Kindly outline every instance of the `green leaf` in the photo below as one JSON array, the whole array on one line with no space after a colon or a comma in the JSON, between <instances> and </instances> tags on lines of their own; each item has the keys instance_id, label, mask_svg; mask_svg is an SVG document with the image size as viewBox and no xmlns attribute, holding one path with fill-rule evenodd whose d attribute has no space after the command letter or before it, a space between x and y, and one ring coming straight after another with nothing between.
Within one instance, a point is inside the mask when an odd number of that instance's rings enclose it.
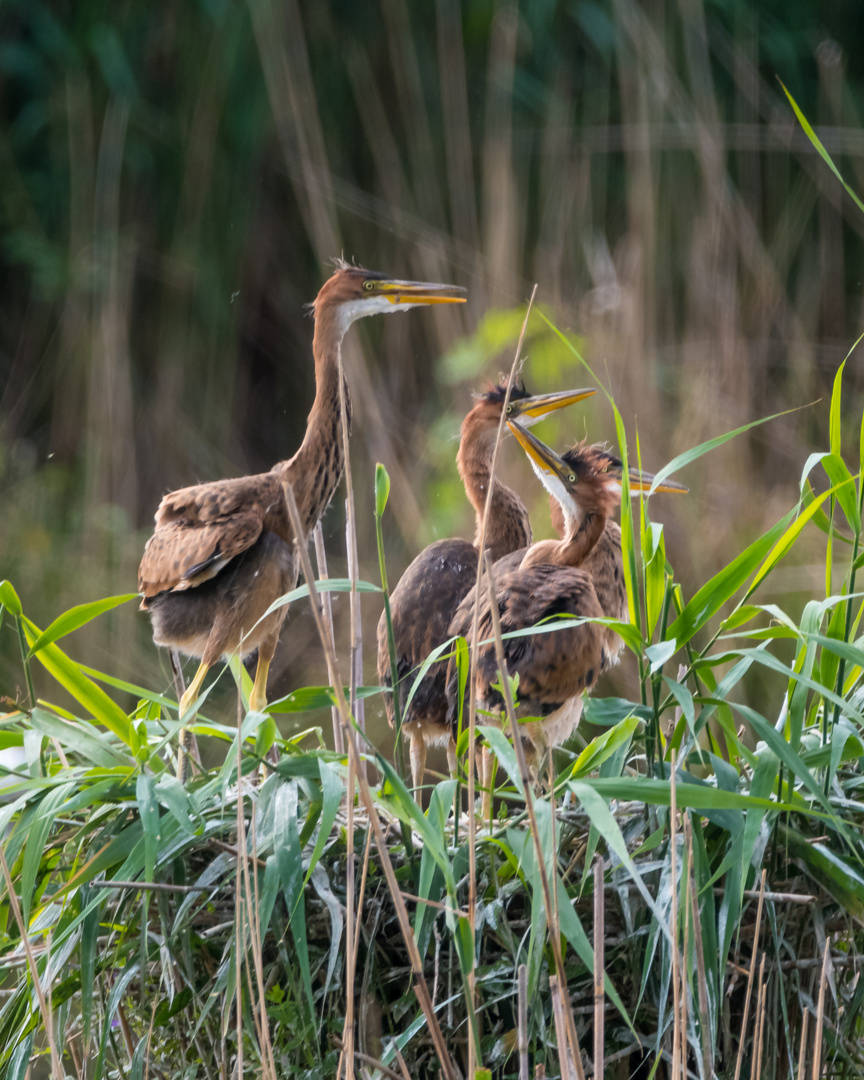
<instances>
[{"instance_id":1,"label":"green leaf","mask_svg":"<svg viewBox=\"0 0 864 1080\"><path fill-rule=\"evenodd\" d=\"M21 602L13 586L7 579L0 583L0 605L8 610L15 618L20 618L23 613Z\"/></svg>"},{"instance_id":2,"label":"green leaf","mask_svg":"<svg viewBox=\"0 0 864 1080\"><path fill-rule=\"evenodd\" d=\"M762 561L769 550L778 540L796 513L793 508L764 534L751 544L697 591L677 618L668 629L667 636L676 639L680 645L686 644L724 604L730 600Z\"/></svg>"},{"instance_id":3,"label":"green leaf","mask_svg":"<svg viewBox=\"0 0 864 1080\"><path fill-rule=\"evenodd\" d=\"M600 767L603 762L612 756L619 747L629 742L636 730L641 725L641 720L635 716L630 716L591 741L580 754L573 766L568 779L576 779Z\"/></svg>"},{"instance_id":4,"label":"green leaf","mask_svg":"<svg viewBox=\"0 0 864 1080\"><path fill-rule=\"evenodd\" d=\"M138 777L136 783L136 797L143 831L145 864L145 880L149 883L154 880L156 858L159 847L160 837L160 817L152 777L141 772Z\"/></svg>"},{"instance_id":5,"label":"green leaf","mask_svg":"<svg viewBox=\"0 0 864 1080\"><path fill-rule=\"evenodd\" d=\"M783 82L777 78L792 107L800 124L811 143L853 200L864 213L864 204L844 180L830 156L808 122Z\"/></svg>"},{"instance_id":6,"label":"green leaf","mask_svg":"<svg viewBox=\"0 0 864 1080\"><path fill-rule=\"evenodd\" d=\"M830 409L829 442L832 456L841 457L842 451L841 398L842 400L842 377L846 362L845 358L838 368L834 379Z\"/></svg>"},{"instance_id":7,"label":"green leaf","mask_svg":"<svg viewBox=\"0 0 864 1080\"><path fill-rule=\"evenodd\" d=\"M105 692L88 678L81 670L56 644L49 644L39 650L36 657L49 673L98 721L120 738L127 746L131 746L130 723L128 717ZM37 640L41 632L29 619L23 618L25 635L30 646Z\"/></svg>"},{"instance_id":8,"label":"green leaf","mask_svg":"<svg viewBox=\"0 0 864 1080\"><path fill-rule=\"evenodd\" d=\"M41 635L30 646L28 658L32 656L42 648L92 621L100 615L138 597L138 593L128 593L76 606L70 609L55 619Z\"/></svg>"},{"instance_id":9,"label":"green leaf","mask_svg":"<svg viewBox=\"0 0 864 1080\"><path fill-rule=\"evenodd\" d=\"M753 421L734 430L713 438L676 456L656 474L649 494L654 493L659 485L670 476L688 464L714 449L722 445L741 434L753 428L798 410L797 408L787 410Z\"/></svg>"},{"instance_id":10,"label":"green leaf","mask_svg":"<svg viewBox=\"0 0 864 1080\"><path fill-rule=\"evenodd\" d=\"M74 788L73 784L65 783L49 792L43 797L29 826L22 863L21 878L21 905L23 918L26 924L29 919L34 887L39 869L45 852L46 841L60 807Z\"/></svg>"},{"instance_id":11,"label":"green leaf","mask_svg":"<svg viewBox=\"0 0 864 1080\"><path fill-rule=\"evenodd\" d=\"M267 705L267 713L292 713L310 711L332 707L335 703L335 696L332 686L311 686L297 689L284 697ZM381 686L361 686L357 688L357 699L365 699L382 693ZM349 696L349 687L345 686L344 690L346 701Z\"/></svg>"},{"instance_id":12,"label":"green leaf","mask_svg":"<svg viewBox=\"0 0 864 1080\"><path fill-rule=\"evenodd\" d=\"M66 749L80 755L86 764L109 769L119 766L134 767L134 761L129 755L124 753L110 740L110 736L99 731L88 722L67 720L37 705L31 712L31 728L55 739Z\"/></svg>"},{"instance_id":13,"label":"green leaf","mask_svg":"<svg viewBox=\"0 0 864 1080\"><path fill-rule=\"evenodd\" d=\"M377 462L375 476L375 492L376 514L379 518L383 516L389 496L390 490L390 480L388 472L383 464Z\"/></svg>"}]
</instances>

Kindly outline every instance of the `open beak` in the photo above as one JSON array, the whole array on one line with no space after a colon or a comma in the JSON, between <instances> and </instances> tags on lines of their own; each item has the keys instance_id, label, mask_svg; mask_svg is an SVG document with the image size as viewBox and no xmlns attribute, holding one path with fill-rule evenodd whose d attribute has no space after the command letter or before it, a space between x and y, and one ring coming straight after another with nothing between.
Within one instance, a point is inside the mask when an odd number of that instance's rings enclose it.
<instances>
[{"instance_id":1,"label":"open beak","mask_svg":"<svg viewBox=\"0 0 864 1080\"><path fill-rule=\"evenodd\" d=\"M374 282L374 288L370 295L380 295L394 305L402 303L413 304L465 303L467 298L466 290L462 287L448 284L417 282L389 279Z\"/></svg>"},{"instance_id":2,"label":"open beak","mask_svg":"<svg viewBox=\"0 0 864 1080\"><path fill-rule=\"evenodd\" d=\"M556 474L570 484L573 473L567 462L520 424L508 420L509 429L525 451L531 461L543 472ZM629 467L628 474L631 493L644 492L651 492L655 475ZM689 489L685 486L672 480L664 480L654 488L652 492L681 493L688 493ZM624 470L620 465L610 467L606 472L607 476L620 482L623 478Z\"/></svg>"},{"instance_id":3,"label":"open beak","mask_svg":"<svg viewBox=\"0 0 864 1080\"><path fill-rule=\"evenodd\" d=\"M514 420L519 419L523 425L533 424L547 414L558 409L568 406L592 396L597 392L595 388L582 389L539 395L509 401L507 415L508 420Z\"/></svg>"},{"instance_id":4,"label":"open beak","mask_svg":"<svg viewBox=\"0 0 864 1080\"><path fill-rule=\"evenodd\" d=\"M562 477L568 477L571 471L566 462L550 448L519 423L508 420L508 427L530 459L542 471L548 473L555 473Z\"/></svg>"},{"instance_id":5,"label":"open beak","mask_svg":"<svg viewBox=\"0 0 864 1080\"><path fill-rule=\"evenodd\" d=\"M642 472L634 467L628 468L629 484L631 493L643 492L651 494L658 492L687 494L689 490L686 486L672 480L664 480L655 487L652 487L655 478L653 473ZM608 470L610 475L616 475L623 477L623 468Z\"/></svg>"}]
</instances>

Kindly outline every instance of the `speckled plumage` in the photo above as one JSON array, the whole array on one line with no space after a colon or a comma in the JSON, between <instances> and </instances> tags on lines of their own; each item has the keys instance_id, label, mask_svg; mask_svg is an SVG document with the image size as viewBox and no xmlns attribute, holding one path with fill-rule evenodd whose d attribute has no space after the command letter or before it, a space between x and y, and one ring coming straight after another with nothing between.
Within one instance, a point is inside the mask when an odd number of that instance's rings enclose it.
<instances>
[{"instance_id":1,"label":"speckled plumage","mask_svg":"<svg viewBox=\"0 0 864 1080\"><path fill-rule=\"evenodd\" d=\"M155 532L147 543L138 574L143 608L152 614L155 641L202 659L196 675L180 701L181 717L196 698L207 669L221 657L258 651L258 665L249 708L265 708L267 674L287 611L284 605L261 620L274 601L295 587L299 574L294 542L303 542L328 507L343 472L345 453L341 415L343 394L350 426L350 402L345 381L340 387L340 351L342 338L353 321L366 315L402 311L421 304L464 302L464 290L454 286L401 281L341 261L312 304L315 326L313 341L316 393L301 446L291 459L276 464L270 472L183 488L164 497L155 517ZM296 538L288 516L286 488L291 485L301 521L302 536ZM181 733L180 775L184 737Z\"/></svg>"},{"instance_id":2,"label":"speckled plumage","mask_svg":"<svg viewBox=\"0 0 864 1080\"><path fill-rule=\"evenodd\" d=\"M479 538L491 470L492 454L506 388L502 384L482 395L463 421L457 462L466 493L475 510L475 543L460 539L439 540L423 550L409 565L391 596L391 609L396 646L399 701L404 733L412 745L412 764L425 761L425 745L449 745L451 738L445 691L446 660L431 665L406 710L406 700L414 681L413 675L429 654L447 639L449 624L460 602L476 580ZM496 478L487 526L486 546L497 557L531 542L531 529L526 508L517 494ZM392 687L386 622L383 612L378 625L378 679L381 687ZM387 693L384 698L389 723L394 724L393 697ZM524 385L512 388L511 401L529 398Z\"/></svg>"},{"instance_id":3,"label":"speckled plumage","mask_svg":"<svg viewBox=\"0 0 864 1080\"><path fill-rule=\"evenodd\" d=\"M626 616L619 527L607 519L621 497L604 479L604 467L615 460L599 448L579 445L562 458L579 478L570 488L576 514L566 521L562 512L553 515L553 523L566 534L561 541L545 541L512 553L492 565L502 633L529 628L555 615L591 618ZM519 677L517 716L543 718L520 729L537 750L566 741L581 717L583 692L592 689L600 675L616 658L621 646L620 638L605 627L588 623L574 628L505 640L504 647L509 673ZM492 686L499 678L494 648L489 597L484 578L478 609L478 641L490 641L479 647L474 673L477 708L494 713L503 711L502 694ZM457 608L449 628L449 635L461 634L470 640L476 597L473 587ZM446 685L449 723L455 725L458 715L458 687L455 663L449 663Z\"/></svg>"}]
</instances>

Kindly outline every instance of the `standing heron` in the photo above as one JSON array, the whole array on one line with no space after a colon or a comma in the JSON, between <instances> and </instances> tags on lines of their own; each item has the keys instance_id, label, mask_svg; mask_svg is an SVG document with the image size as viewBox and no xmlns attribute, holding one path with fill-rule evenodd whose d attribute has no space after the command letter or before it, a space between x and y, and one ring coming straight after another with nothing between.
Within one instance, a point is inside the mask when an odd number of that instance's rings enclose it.
<instances>
[{"instance_id":1,"label":"standing heron","mask_svg":"<svg viewBox=\"0 0 864 1080\"><path fill-rule=\"evenodd\" d=\"M561 457L517 423L508 423L511 431L524 449L539 478L560 507L564 522L563 539L540 541L492 567L502 634L526 629L555 616L592 619L620 618L623 613L615 573L620 555L620 533L607 533L607 521L620 504L623 464L604 448L581 443ZM592 689L601 673L614 661L621 641L607 626L588 622L554 632L510 638L503 641L509 675L519 675L517 717L538 718L520 726L520 733L531 742L532 757L567 740L578 724L583 706L583 693ZM449 635L470 634L475 604L479 604L479 645L473 669L478 709L500 714L504 706L493 637L489 593L484 588L478 602L474 593L466 597L451 622ZM458 715L458 677L452 659L447 674L447 695L451 726ZM631 492L650 490L654 476L632 468L628 470ZM491 754L483 758L484 817L488 812L492 778ZM686 493L687 487L667 480L656 491ZM605 610L601 598L614 609Z\"/></svg>"},{"instance_id":2,"label":"standing heron","mask_svg":"<svg viewBox=\"0 0 864 1080\"><path fill-rule=\"evenodd\" d=\"M460 538L439 540L424 549L410 564L392 594L390 605L396 651L397 681L402 727L409 741L412 780L418 799L428 745L446 745L451 774L455 774L456 756L445 696L446 664L437 662L427 671L409 703L410 675L449 636L448 627L459 604L476 580L478 550L488 489L490 483L494 445L506 396L506 382L480 395L462 423L456 463L468 498L475 510L476 529L473 543ZM494 560L531 543L531 530L527 510L517 494L495 478L485 543ZM591 389L530 396L523 385L513 386L507 406L507 418L520 418L523 424L533 424L551 411L570 405L597 392ZM378 679L381 686L392 690L392 683L386 618L383 611L378 626ZM390 725L394 725L394 695L384 694L385 708Z\"/></svg>"},{"instance_id":3,"label":"standing heron","mask_svg":"<svg viewBox=\"0 0 864 1080\"><path fill-rule=\"evenodd\" d=\"M327 508L343 472L345 452L340 425L340 396L342 392L351 417L346 383L340 388L340 352L342 339L353 322L365 316L397 312L421 305L465 302L465 289L452 285L403 281L339 261L335 273L323 286L311 307L315 322L313 342L316 392L301 446L291 458L275 465L270 472L187 487L164 496L156 513L154 533L147 543L138 573L142 608L151 614L155 642L200 659L199 668L178 704L181 721L198 697L208 668L237 652L241 657L258 650L257 668L249 704L251 711L265 710L267 678L287 608L267 613L273 602L296 586L300 567L292 545L304 542ZM295 537L289 520L285 489L292 486L303 528L303 536ZM184 775L188 733L182 729L177 772Z\"/></svg>"}]
</instances>

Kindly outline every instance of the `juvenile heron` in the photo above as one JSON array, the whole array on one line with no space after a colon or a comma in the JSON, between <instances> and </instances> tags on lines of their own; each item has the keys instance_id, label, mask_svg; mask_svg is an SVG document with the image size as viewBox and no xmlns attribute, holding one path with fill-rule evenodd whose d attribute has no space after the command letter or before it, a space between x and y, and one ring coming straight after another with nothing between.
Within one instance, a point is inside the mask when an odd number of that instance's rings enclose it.
<instances>
[{"instance_id":1,"label":"juvenile heron","mask_svg":"<svg viewBox=\"0 0 864 1080\"><path fill-rule=\"evenodd\" d=\"M446 745L451 772L455 775L456 757L445 695L446 663L432 664L406 707L407 697L413 681L411 675L435 648L448 639L448 627L460 602L476 581L479 542L491 473L494 444L506 395L506 384L500 384L479 396L462 423L456 463L468 498L475 510L476 529L473 543L460 538L439 540L424 549L410 564L392 594L390 605L396 650L399 703L403 729L409 741L412 782L419 799L428 745ZM530 544L532 534L527 511L519 496L496 477L484 543L494 559ZM507 408L507 417L531 425L550 412L593 395L593 388L531 396L523 385L513 386ZM382 687L392 688L386 618L383 612L378 625L378 681ZM394 724L394 695L384 694L385 707L390 725Z\"/></svg>"},{"instance_id":2,"label":"juvenile heron","mask_svg":"<svg viewBox=\"0 0 864 1080\"><path fill-rule=\"evenodd\" d=\"M623 464L604 448L581 443L561 457L517 423L508 423L511 430L527 454L538 476L560 507L564 522L564 537L559 540L542 540L492 566L502 634L524 629L555 616L586 618L621 618L620 557L620 531L607 533L607 520L620 504ZM610 629L592 622L554 632L504 639L504 649L509 675L519 675L517 718L534 717L538 719L520 725L520 733L531 742L532 758L548 747L561 744L573 733L581 716L584 692L592 689L601 673L614 661L621 641ZM488 591L483 588L478 602L474 591L462 602L449 627L449 635L470 635L475 603L479 606L479 644L473 670L478 709L501 714L504 700L495 685L500 679L494 645ZM454 726L458 712L458 678L452 659L446 676L450 723ZM654 477L632 468L628 470L631 492L650 490ZM493 777L491 755L484 755L483 784L485 816ZM654 490L685 493L688 488L668 480ZM614 609L605 610L601 598Z\"/></svg>"},{"instance_id":3,"label":"juvenile heron","mask_svg":"<svg viewBox=\"0 0 864 1080\"><path fill-rule=\"evenodd\" d=\"M397 312L421 305L465 302L465 289L452 285L404 281L340 261L311 306L315 322L313 345L316 393L301 446L291 458L276 464L270 472L187 487L164 496L155 516L155 531L147 543L138 574L143 609L151 614L155 642L200 659L199 669L178 703L181 721L199 696L205 674L219 659L258 651L257 669L249 704L252 711L264 711L268 672L287 610L285 605L264 617L273 602L296 586L300 566L292 545L304 542L328 506L343 472L345 452L340 425L340 350L343 337L353 322L364 316ZM285 487L291 484L303 526L303 536L295 538L288 516ZM178 771L183 776L188 740L185 729L181 730Z\"/></svg>"}]
</instances>

